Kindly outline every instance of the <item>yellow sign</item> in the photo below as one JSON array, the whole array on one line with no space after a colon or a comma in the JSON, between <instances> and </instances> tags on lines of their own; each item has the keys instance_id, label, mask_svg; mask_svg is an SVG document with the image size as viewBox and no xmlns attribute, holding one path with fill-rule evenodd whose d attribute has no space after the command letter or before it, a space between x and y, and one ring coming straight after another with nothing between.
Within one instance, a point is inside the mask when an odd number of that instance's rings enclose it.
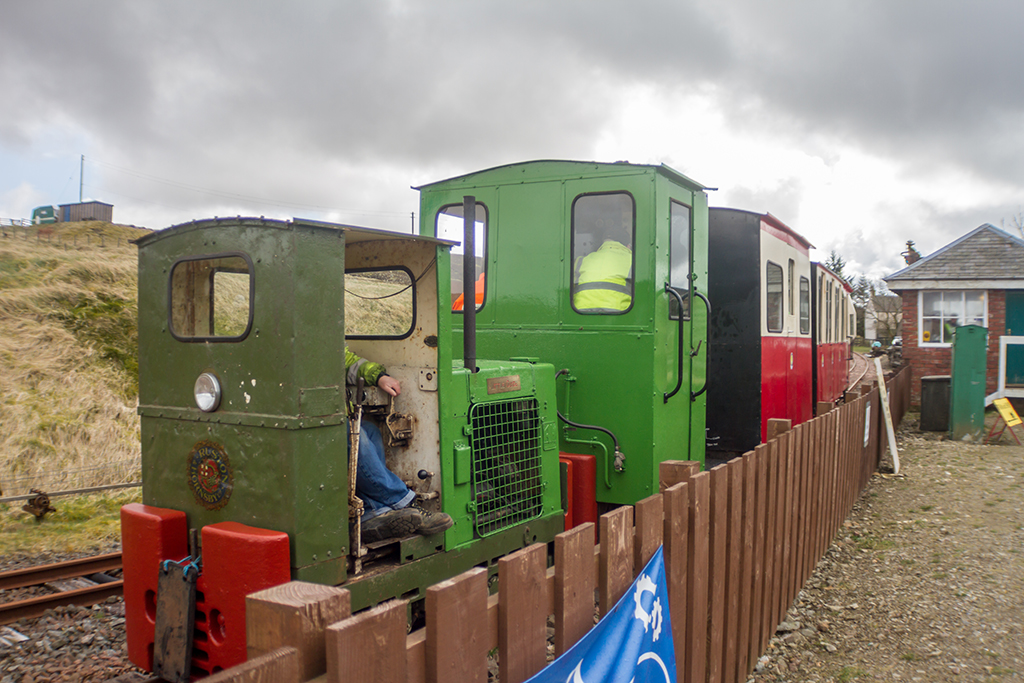
<instances>
[{"instance_id":1,"label":"yellow sign","mask_svg":"<svg viewBox=\"0 0 1024 683\"><path fill-rule=\"evenodd\" d=\"M1005 398L998 398L993 402L1007 426L1014 427L1022 422L1020 418L1017 414L1009 400Z\"/></svg>"}]
</instances>

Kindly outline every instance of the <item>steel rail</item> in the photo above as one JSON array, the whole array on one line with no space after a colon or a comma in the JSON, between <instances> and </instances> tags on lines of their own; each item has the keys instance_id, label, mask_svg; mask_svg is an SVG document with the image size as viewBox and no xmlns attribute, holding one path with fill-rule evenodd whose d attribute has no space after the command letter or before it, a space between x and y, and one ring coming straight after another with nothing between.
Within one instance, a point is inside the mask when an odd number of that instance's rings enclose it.
<instances>
[{"instance_id":1,"label":"steel rail","mask_svg":"<svg viewBox=\"0 0 1024 683\"><path fill-rule=\"evenodd\" d=\"M48 610L57 607L68 605L89 606L103 601L112 596L122 595L123 591L123 580L118 580L113 582L46 595L9 603L0 604L0 625L12 623L24 618L33 618L41 616Z\"/></svg>"},{"instance_id":2,"label":"steel rail","mask_svg":"<svg viewBox=\"0 0 1024 683\"><path fill-rule=\"evenodd\" d=\"M854 380L848 385L848 390L852 389L858 385L867 373L870 365L864 355L859 353L854 352L852 355L855 356L864 362L864 369L862 373Z\"/></svg>"},{"instance_id":3,"label":"steel rail","mask_svg":"<svg viewBox=\"0 0 1024 683\"><path fill-rule=\"evenodd\" d=\"M121 553L117 552L27 568L0 573L0 590L4 590L37 585L48 582L76 578L119 569L123 566Z\"/></svg>"}]
</instances>

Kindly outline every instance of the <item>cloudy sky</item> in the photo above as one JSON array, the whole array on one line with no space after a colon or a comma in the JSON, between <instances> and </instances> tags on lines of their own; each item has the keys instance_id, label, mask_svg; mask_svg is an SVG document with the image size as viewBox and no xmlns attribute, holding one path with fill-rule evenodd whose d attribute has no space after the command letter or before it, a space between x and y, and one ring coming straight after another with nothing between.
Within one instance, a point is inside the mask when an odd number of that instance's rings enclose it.
<instances>
[{"instance_id":1,"label":"cloudy sky","mask_svg":"<svg viewBox=\"0 0 1024 683\"><path fill-rule=\"evenodd\" d=\"M907 239L925 255L988 221L1014 234L1024 200L1024 4L1016 0L538 0L311 0L275 3L244 1L37 0L4 3L0 17L0 218L28 218L36 205L77 202L84 154L84 197L114 204L115 221L155 228L214 215L302 216L408 231L419 201L413 186L496 165L538 158L665 163L712 188L711 204L771 212L811 239L823 258L833 249L848 261L847 271L879 277L900 269Z\"/></svg>"}]
</instances>

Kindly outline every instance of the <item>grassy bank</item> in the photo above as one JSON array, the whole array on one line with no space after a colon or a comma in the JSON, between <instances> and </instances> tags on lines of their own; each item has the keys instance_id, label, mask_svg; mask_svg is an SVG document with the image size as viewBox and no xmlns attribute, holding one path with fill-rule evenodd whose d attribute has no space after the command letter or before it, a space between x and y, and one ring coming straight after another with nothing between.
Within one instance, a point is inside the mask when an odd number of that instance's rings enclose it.
<instances>
[{"instance_id":1,"label":"grassy bank","mask_svg":"<svg viewBox=\"0 0 1024 683\"><path fill-rule=\"evenodd\" d=\"M0 383L0 486L3 496L22 495L31 487L54 491L130 481L138 475L139 421L135 411L137 400L137 251L127 240L139 238L146 231L100 222L49 225L41 235L20 228L0 236Z\"/></svg>"}]
</instances>

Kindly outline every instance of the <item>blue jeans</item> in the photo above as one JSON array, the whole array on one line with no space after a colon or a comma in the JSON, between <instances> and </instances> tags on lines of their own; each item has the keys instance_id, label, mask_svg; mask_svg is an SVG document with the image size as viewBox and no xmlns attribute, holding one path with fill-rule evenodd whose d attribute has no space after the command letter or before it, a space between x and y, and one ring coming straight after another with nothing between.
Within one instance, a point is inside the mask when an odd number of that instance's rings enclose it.
<instances>
[{"instance_id":1,"label":"blue jeans","mask_svg":"<svg viewBox=\"0 0 1024 683\"><path fill-rule=\"evenodd\" d=\"M387 468L385 460L385 452L381 433L378 427L371 422L367 421L361 424L359 443L359 454L357 466L356 494L364 503L364 513L361 519L363 522L386 512L406 507L412 503L416 494L409 489L401 479Z\"/></svg>"}]
</instances>

